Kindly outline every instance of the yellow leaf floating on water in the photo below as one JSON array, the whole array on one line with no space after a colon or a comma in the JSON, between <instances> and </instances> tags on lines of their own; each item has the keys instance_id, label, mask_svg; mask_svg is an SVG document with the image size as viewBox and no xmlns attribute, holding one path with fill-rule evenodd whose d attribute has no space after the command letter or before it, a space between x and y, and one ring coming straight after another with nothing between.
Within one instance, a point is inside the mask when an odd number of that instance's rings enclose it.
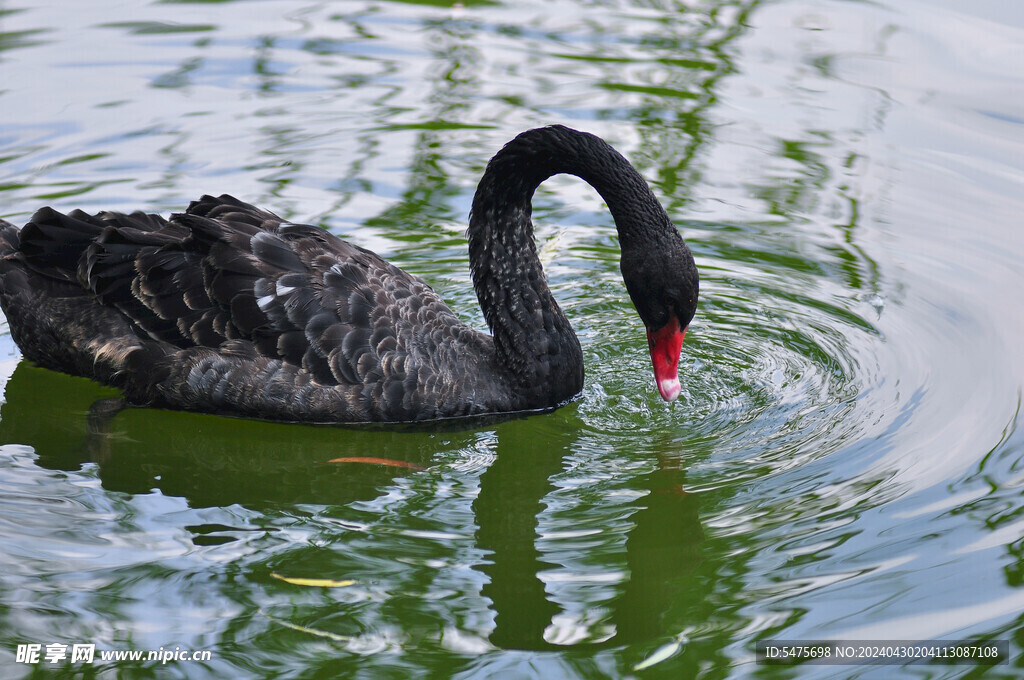
<instances>
[{"instance_id":1,"label":"yellow leaf floating on water","mask_svg":"<svg viewBox=\"0 0 1024 680\"><path fill-rule=\"evenodd\" d=\"M316 578L305 578L287 577L271 571L270 576L279 580L295 585L311 587L323 587L327 588L351 586L356 582L353 580L320 579Z\"/></svg>"},{"instance_id":2,"label":"yellow leaf floating on water","mask_svg":"<svg viewBox=\"0 0 1024 680\"><path fill-rule=\"evenodd\" d=\"M410 462L379 457L359 456L352 456L350 457L342 457L329 460L328 463L361 463L397 467L405 468L422 471L426 468Z\"/></svg>"}]
</instances>

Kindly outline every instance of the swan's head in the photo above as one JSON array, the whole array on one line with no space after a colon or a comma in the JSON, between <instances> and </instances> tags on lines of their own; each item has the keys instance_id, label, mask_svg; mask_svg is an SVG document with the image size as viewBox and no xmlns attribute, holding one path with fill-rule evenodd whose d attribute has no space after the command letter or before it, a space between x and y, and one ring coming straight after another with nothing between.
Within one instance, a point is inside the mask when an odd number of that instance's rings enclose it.
<instances>
[{"instance_id":1,"label":"swan's head","mask_svg":"<svg viewBox=\"0 0 1024 680\"><path fill-rule=\"evenodd\" d=\"M663 399L670 402L677 398L681 389L678 377L678 365L683 339L696 310L699 286L698 274L691 252L673 227L672 234L675 238L661 239L657 242L645 244L642 248L624 248L620 265L627 290L638 313L645 325L656 384Z\"/></svg>"}]
</instances>

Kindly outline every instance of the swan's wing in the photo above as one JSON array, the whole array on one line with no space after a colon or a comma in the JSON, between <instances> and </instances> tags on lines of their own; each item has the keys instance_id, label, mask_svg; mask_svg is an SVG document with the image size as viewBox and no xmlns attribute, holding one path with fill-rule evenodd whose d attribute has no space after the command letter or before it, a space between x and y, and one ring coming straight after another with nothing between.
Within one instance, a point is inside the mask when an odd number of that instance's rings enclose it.
<instances>
[{"instance_id":1,"label":"swan's wing","mask_svg":"<svg viewBox=\"0 0 1024 680\"><path fill-rule=\"evenodd\" d=\"M496 387L483 385L492 346L490 337L464 326L426 282L395 267L373 253L343 241L317 226L295 224L226 196L204 197L168 220L153 215L40 211L21 232L21 245L0 259L33 280L20 288L30 290L48 282L60 292L47 296L32 295L17 306L30 317L19 323L39 337L26 344L40 348L32 357L62 354L74 360L43 364L125 387L133 401L274 418L336 420L394 420L463 415L489 407ZM88 328L75 320L91 318Z\"/></svg>"},{"instance_id":2,"label":"swan's wing","mask_svg":"<svg viewBox=\"0 0 1024 680\"><path fill-rule=\"evenodd\" d=\"M192 204L187 211L149 231L138 229L129 216L102 215L108 226L88 247L79 261L78 279L105 304L115 306L149 337L180 347L218 347L229 341L250 341L259 355L282 360L308 370L322 384L364 385L403 373L411 329L459 322L425 282L391 265L373 253L343 241L319 227L291 223L227 196L206 197Z\"/></svg>"}]
</instances>

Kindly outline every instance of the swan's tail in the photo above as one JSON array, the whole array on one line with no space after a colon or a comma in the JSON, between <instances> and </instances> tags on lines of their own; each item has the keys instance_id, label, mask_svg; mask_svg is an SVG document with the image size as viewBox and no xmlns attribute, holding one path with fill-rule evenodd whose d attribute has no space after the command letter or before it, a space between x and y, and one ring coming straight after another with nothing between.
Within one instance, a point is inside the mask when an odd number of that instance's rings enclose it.
<instances>
[{"instance_id":1,"label":"swan's tail","mask_svg":"<svg viewBox=\"0 0 1024 680\"><path fill-rule=\"evenodd\" d=\"M8 222L0 220L0 304L7 319L12 336L26 357L41 366L117 385L130 353L140 348L139 340L123 317L114 310L100 306L91 291L82 287L77 279L77 266L82 253L105 227L97 221L78 219L74 212L69 217L45 207L20 231Z\"/></svg>"}]
</instances>

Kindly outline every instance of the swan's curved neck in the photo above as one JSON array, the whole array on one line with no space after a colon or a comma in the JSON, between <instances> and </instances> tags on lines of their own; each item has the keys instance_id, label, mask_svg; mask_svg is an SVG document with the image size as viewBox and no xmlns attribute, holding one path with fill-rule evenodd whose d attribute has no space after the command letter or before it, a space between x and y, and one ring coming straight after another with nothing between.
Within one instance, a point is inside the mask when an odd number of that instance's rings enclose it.
<instances>
[{"instance_id":1,"label":"swan's curved neck","mask_svg":"<svg viewBox=\"0 0 1024 680\"><path fill-rule=\"evenodd\" d=\"M565 173L581 177L596 189L608 205L615 220L622 250L637 247L643 242L657 241L658 234L674 227L644 181L628 161L598 137L559 126L527 131L511 141L491 159L474 196L468 232L470 258L474 285L483 313L493 334L498 360L522 389L545 391L545 397L561 403L582 390L583 372L582 352L575 333L549 290L536 249L531 218L533 194L540 183L555 174Z\"/></svg>"}]
</instances>

